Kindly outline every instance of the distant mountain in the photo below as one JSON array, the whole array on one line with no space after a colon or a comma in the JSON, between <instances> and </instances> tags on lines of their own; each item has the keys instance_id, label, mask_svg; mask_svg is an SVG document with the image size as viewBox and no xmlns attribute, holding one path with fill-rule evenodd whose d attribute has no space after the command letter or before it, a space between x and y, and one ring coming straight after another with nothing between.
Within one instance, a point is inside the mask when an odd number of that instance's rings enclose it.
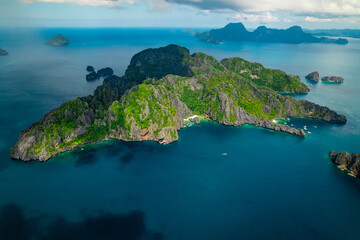
<instances>
[{"instance_id":1,"label":"distant mountain","mask_svg":"<svg viewBox=\"0 0 360 240\"><path fill-rule=\"evenodd\" d=\"M213 43L218 44L224 41L235 41L239 42L241 41L262 42L285 43L297 44L302 43L327 43L346 44L349 42L345 39L340 38L338 39L331 39L323 37L321 38L314 37L312 34L304 32L300 26L294 26L289 28L285 30L283 29L275 29L267 28L263 26L258 27L254 32L250 32L246 29L242 23L230 23L223 28L219 29L214 29L208 32L204 32L198 33L195 36L198 40Z\"/></svg>"},{"instance_id":2,"label":"distant mountain","mask_svg":"<svg viewBox=\"0 0 360 240\"><path fill-rule=\"evenodd\" d=\"M310 33L317 36L332 36L345 37L360 38L360 29L317 29L315 30L304 30L305 32Z\"/></svg>"}]
</instances>

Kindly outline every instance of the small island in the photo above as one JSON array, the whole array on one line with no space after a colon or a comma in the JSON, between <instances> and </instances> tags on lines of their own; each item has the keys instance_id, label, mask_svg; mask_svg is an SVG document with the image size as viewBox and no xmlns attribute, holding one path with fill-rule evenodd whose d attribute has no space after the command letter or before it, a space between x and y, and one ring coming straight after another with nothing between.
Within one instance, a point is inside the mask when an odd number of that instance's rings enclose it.
<instances>
[{"instance_id":1,"label":"small island","mask_svg":"<svg viewBox=\"0 0 360 240\"><path fill-rule=\"evenodd\" d=\"M326 76L321 79L323 81L337 83L343 83L344 81L345 80L341 77L331 76Z\"/></svg>"},{"instance_id":2,"label":"small island","mask_svg":"<svg viewBox=\"0 0 360 240\"><path fill-rule=\"evenodd\" d=\"M349 154L347 151L339 152L331 151L329 154L330 157L332 162L337 165L340 170L347 171L350 175L355 177L360 178L360 154L358 153Z\"/></svg>"},{"instance_id":3,"label":"small island","mask_svg":"<svg viewBox=\"0 0 360 240\"><path fill-rule=\"evenodd\" d=\"M90 72L94 72L95 70L93 66L87 66L86 69L86 71Z\"/></svg>"},{"instance_id":4,"label":"small island","mask_svg":"<svg viewBox=\"0 0 360 240\"><path fill-rule=\"evenodd\" d=\"M207 32L200 32L194 35L200 41L202 41L217 44L221 43L224 41L242 42L246 41L255 42L283 43L293 44L308 43L326 43L343 44L347 44L349 40L341 38L337 39L332 39L324 37L319 38L315 37L310 33L305 33L300 26L294 26L287 29L274 29L263 26L258 27L255 31L249 32L241 22L237 23L230 23L223 28L217 29L213 29Z\"/></svg>"},{"instance_id":5,"label":"small island","mask_svg":"<svg viewBox=\"0 0 360 240\"><path fill-rule=\"evenodd\" d=\"M360 38L360 29L316 29L314 30L304 30L307 32L312 34L316 36L325 36L342 37L347 37L356 38Z\"/></svg>"},{"instance_id":6,"label":"small island","mask_svg":"<svg viewBox=\"0 0 360 240\"><path fill-rule=\"evenodd\" d=\"M4 56L8 55L8 52L0 48L0 56Z\"/></svg>"},{"instance_id":7,"label":"small island","mask_svg":"<svg viewBox=\"0 0 360 240\"><path fill-rule=\"evenodd\" d=\"M219 62L213 57L201 52L190 54L188 49L175 45L170 45L165 47L145 50L136 54L132 58L124 76L120 77L113 75L105 79L102 85L96 88L93 95L78 98L67 102L46 114L41 120L33 124L20 133L19 140L10 150L11 158L25 161L36 160L45 161L63 152L77 148L81 145L114 139L125 141L154 141L164 144L168 144L178 140L178 131L184 127L186 120L200 116L224 125L235 126L252 125L301 137L305 136L303 129L297 129L285 124L277 124L276 120L284 118L294 118L298 117L316 119L339 124L346 124L346 117L327 108L305 100L298 100L290 96L284 96L277 93L278 89L297 89L302 84L298 79L279 70L265 69L261 64L248 62L238 57L224 59ZM273 83L274 79L282 84ZM195 123L200 121L193 119Z\"/></svg>"},{"instance_id":8,"label":"small island","mask_svg":"<svg viewBox=\"0 0 360 240\"><path fill-rule=\"evenodd\" d=\"M44 43L46 44L46 45L59 47L61 46L65 46L70 44L69 40L60 34L57 34L56 36Z\"/></svg>"},{"instance_id":9,"label":"small island","mask_svg":"<svg viewBox=\"0 0 360 240\"><path fill-rule=\"evenodd\" d=\"M86 80L88 81L92 81L97 80L101 77L105 78L108 77L112 76L114 74L113 70L109 67L103 68L96 72L93 66L87 66L86 70L91 73L86 75Z\"/></svg>"},{"instance_id":10,"label":"small island","mask_svg":"<svg viewBox=\"0 0 360 240\"><path fill-rule=\"evenodd\" d=\"M319 74L316 70L316 72L312 72L305 76L306 79L310 81L318 82L319 80Z\"/></svg>"}]
</instances>

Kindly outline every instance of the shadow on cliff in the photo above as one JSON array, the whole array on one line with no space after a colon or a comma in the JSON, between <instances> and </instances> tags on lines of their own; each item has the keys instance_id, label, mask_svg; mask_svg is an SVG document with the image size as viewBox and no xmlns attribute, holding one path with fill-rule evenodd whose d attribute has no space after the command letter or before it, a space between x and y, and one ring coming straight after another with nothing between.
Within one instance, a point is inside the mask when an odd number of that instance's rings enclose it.
<instances>
[{"instance_id":1,"label":"shadow on cliff","mask_svg":"<svg viewBox=\"0 0 360 240\"><path fill-rule=\"evenodd\" d=\"M26 217L22 208L16 204L9 204L2 207L0 211L0 239L13 240L61 240L65 239L82 240L98 240L96 239L109 240L117 239L126 240L163 240L162 234L153 232L147 230L144 220L144 213L141 211L136 211L121 215L106 213L100 213L96 215L87 216L80 222L68 222L64 217L50 217L46 216L32 217Z\"/></svg>"}]
</instances>

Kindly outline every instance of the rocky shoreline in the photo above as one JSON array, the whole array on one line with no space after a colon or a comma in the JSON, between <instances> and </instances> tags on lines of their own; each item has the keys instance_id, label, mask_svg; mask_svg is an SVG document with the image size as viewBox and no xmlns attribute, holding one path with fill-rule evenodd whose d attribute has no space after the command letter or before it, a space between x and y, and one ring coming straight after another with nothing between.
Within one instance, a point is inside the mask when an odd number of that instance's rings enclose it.
<instances>
[{"instance_id":1,"label":"rocky shoreline","mask_svg":"<svg viewBox=\"0 0 360 240\"><path fill-rule=\"evenodd\" d=\"M331 151L329 154L330 157L332 162L337 165L340 170L347 171L350 175L355 177L360 178L360 155L359 153L355 153L349 154L349 153L345 151L341 152Z\"/></svg>"}]
</instances>

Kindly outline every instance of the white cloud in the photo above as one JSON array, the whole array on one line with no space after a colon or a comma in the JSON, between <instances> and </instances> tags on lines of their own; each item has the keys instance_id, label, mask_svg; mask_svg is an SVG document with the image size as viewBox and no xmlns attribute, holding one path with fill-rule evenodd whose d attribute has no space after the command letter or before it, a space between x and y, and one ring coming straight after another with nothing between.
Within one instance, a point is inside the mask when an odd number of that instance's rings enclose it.
<instances>
[{"instance_id":1,"label":"white cloud","mask_svg":"<svg viewBox=\"0 0 360 240\"><path fill-rule=\"evenodd\" d=\"M21 0L22 2L26 4L30 4L36 2L58 3L74 3L80 5L96 6L117 7L121 7L122 2L123 3L127 3L132 4L136 1L134 0Z\"/></svg>"},{"instance_id":2,"label":"white cloud","mask_svg":"<svg viewBox=\"0 0 360 240\"><path fill-rule=\"evenodd\" d=\"M157 12L161 12L169 10L171 5L170 3L164 0L21 0L22 3L27 4L31 4L36 2L57 3L72 3L80 5L93 6L104 6L110 8L120 8L125 3L130 4L134 4L137 2L143 2L147 3L150 9L150 11Z\"/></svg>"},{"instance_id":3,"label":"white cloud","mask_svg":"<svg viewBox=\"0 0 360 240\"><path fill-rule=\"evenodd\" d=\"M272 15L268 12L264 14L251 14L237 13L230 19L232 20L246 22L244 21L255 22L279 22L279 18Z\"/></svg>"},{"instance_id":4,"label":"white cloud","mask_svg":"<svg viewBox=\"0 0 360 240\"><path fill-rule=\"evenodd\" d=\"M19 0L25 3L29 4L37 2L60 3L72 3L80 5L97 6L103 6L111 8L119 8L126 4L135 4L139 2L146 3L149 7L150 11L161 12L169 10L172 5L186 5L195 7L201 10L198 12L203 15L208 15L215 12L227 12L230 14L236 14L230 19L238 21L263 22L284 22L288 23L294 21L294 17L303 19L307 22L320 23L344 21L347 22L358 23L360 15L360 0Z\"/></svg>"},{"instance_id":5,"label":"white cloud","mask_svg":"<svg viewBox=\"0 0 360 240\"><path fill-rule=\"evenodd\" d=\"M298 14L302 14L307 13L308 15L317 14L346 15L360 15L360 0L165 0L172 3L191 5L203 9L215 10L218 9L228 9L236 11L240 11L245 13L268 12L272 12L283 11Z\"/></svg>"},{"instance_id":6,"label":"white cloud","mask_svg":"<svg viewBox=\"0 0 360 240\"><path fill-rule=\"evenodd\" d=\"M333 20L334 19L326 18L318 18L314 17L309 16L305 17L305 21L310 22L332 22Z\"/></svg>"},{"instance_id":7,"label":"white cloud","mask_svg":"<svg viewBox=\"0 0 360 240\"><path fill-rule=\"evenodd\" d=\"M150 7L152 12L164 12L169 10L171 6L172 5L164 0L142 0L148 3L151 7Z\"/></svg>"}]
</instances>

